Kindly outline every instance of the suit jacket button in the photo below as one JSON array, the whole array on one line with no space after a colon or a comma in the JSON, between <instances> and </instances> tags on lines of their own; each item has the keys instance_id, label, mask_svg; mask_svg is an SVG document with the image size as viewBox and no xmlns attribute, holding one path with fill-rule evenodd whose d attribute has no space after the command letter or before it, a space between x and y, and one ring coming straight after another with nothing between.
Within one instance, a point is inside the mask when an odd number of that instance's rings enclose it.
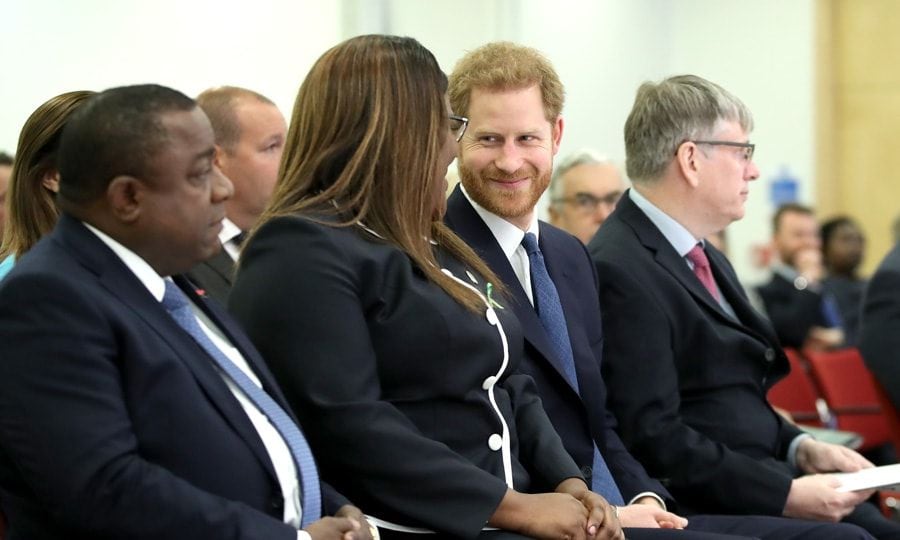
<instances>
[{"instance_id":1,"label":"suit jacket button","mask_svg":"<svg viewBox=\"0 0 900 540\"><path fill-rule=\"evenodd\" d=\"M497 434L492 434L488 440L488 445L491 450L496 451L501 450L503 440L501 435Z\"/></svg>"},{"instance_id":2,"label":"suit jacket button","mask_svg":"<svg viewBox=\"0 0 900 540\"><path fill-rule=\"evenodd\" d=\"M768 348L765 352L765 360L770 363L774 361L776 356L776 353L774 349L770 348Z\"/></svg>"},{"instance_id":3,"label":"suit jacket button","mask_svg":"<svg viewBox=\"0 0 900 540\"><path fill-rule=\"evenodd\" d=\"M588 465L584 465L586 466L581 467L580 471L583 476L586 480L590 481L590 480L592 476L592 467Z\"/></svg>"}]
</instances>

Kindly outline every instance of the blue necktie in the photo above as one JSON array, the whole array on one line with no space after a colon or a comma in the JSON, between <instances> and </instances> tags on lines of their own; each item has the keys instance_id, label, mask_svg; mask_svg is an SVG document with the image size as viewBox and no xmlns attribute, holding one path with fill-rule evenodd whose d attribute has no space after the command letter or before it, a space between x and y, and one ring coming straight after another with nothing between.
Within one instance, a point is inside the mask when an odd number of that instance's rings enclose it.
<instances>
[{"instance_id":1,"label":"blue necktie","mask_svg":"<svg viewBox=\"0 0 900 540\"><path fill-rule=\"evenodd\" d=\"M550 338L558 358L562 360L564 373L573 388L579 391L573 352L560 299L555 285L550 277L534 233L525 233L522 244L528 255L535 301L535 306L540 320ZM623 505L624 501L607 465L594 443L592 474L592 491L599 493L613 505Z\"/></svg>"},{"instance_id":2,"label":"blue necktie","mask_svg":"<svg viewBox=\"0 0 900 540\"><path fill-rule=\"evenodd\" d=\"M304 528L321 517L321 496L318 475L312 453L301 431L285 411L261 388L256 384L216 346L202 329L194 314L187 297L174 282L166 279L166 289L162 304L174 319L208 354L228 376L265 415L283 438L289 448L300 475L302 491L302 513L301 528Z\"/></svg>"},{"instance_id":3,"label":"blue necktie","mask_svg":"<svg viewBox=\"0 0 900 540\"><path fill-rule=\"evenodd\" d=\"M831 328L841 328L843 325L839 307L835 298L834 295L827 291L822 292L821 310L826 327Z\"/></svg>"}]
</instances>

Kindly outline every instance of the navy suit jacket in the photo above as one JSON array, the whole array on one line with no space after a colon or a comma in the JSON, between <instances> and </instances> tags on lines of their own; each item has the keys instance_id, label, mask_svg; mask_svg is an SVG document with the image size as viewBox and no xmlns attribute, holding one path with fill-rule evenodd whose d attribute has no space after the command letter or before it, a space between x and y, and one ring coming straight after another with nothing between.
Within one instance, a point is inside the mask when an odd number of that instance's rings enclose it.
<instances>
[{"instance_id":1,"label":"navy suit jacket","mask_svg":"<svg viewBox=\"0 0 900 540\"><path fill-rule=\"evenodd\" d=\"M895 407L900 408L900 362L896 361L900 347L900 300L897 295L900 288L900 244L896 244L883 260L867 286L863 303L860 340L859 347L867 365L889 396Z\"/></svg>"},{"instance_id":2,"label":"navy suit jacket","mask_svg":"<svg viewBox=\"0 0 900 540\"><path fill-rule=\"evenodd\" d=\"M0 503L9 520L9 538L149 538L153 539L240 538L296 538L296 530L283 522L283 497L268 454L253 425L204 351L166 312L140 281L104 243L78 221L63 214L55 230L30 251L0 285L0 451ZM283 397L253 346L226 314L197 296L184 279L175 277L175 281L239 349L273 398L284 404Z\"/></svg>"},{"instance_id":3,"label":"navy suit jacket","mask_svg":"<svg viewBox=\"0 0 900 540\"><path fill-rule=\"evenodd\" d=\"M650 478L641 465L628 452L614 429L616 421L606 408L606 388L600 371L602 340L600 308L597 299L596 276L586 249L577 238L544 222L540 223L539 243L551 277L556 285L565 314L581 392L577 392L567 381L560 360L553 351L549 337L505 255L488 227L457 186L449 199L445 222L482 257L508 288L510 296L508 308L513 310L521 324L526 341L526 357L521 368L534 379L546 411L567 449L581 469L589 484L593 459L593 444L596 443L626 501L640 493L650 491L672 503L670 494L657 480Z\"/></svg>"},{"instance_id":4,"label":"navy suit jacket","mask_svg":"<svg viewBox=\"0 0 900 540\"><path fill-rule=\"evenodd\" d=\"M610 390L609 405L619 421L619 432L631 451L651 473L664 480L681 504L696 512L781 515L794 473L785 461L790 442L801 432L777 415L766 401L767 390L790 370L772 326L751 307L728 260L708 243L705 249L716 282L738 318L727 315L656 226L626 194L587 247L597 269L601 304L609 315L603 319L605 360L602 372Z\"/></svg>"}]
</instances>

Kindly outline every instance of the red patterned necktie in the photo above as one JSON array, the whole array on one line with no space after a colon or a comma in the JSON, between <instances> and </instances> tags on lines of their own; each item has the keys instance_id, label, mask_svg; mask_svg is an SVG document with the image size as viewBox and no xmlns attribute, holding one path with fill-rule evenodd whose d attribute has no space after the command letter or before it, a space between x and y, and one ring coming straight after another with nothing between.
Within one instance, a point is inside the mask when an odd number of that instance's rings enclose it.
<instances>
[{"instance_id":1,"label":"red patterned necktie","mask_svg":"<svg viewBox=\"0 0 900 540\"><path fill-rule=\"evenodd\" d=\"M700 281L716 301L720 302L720 296L712 274L708 259L703 249L702 245L698 243L688 252L686 256L693 265L693 271Z\"/></svg>"}]
</instances>

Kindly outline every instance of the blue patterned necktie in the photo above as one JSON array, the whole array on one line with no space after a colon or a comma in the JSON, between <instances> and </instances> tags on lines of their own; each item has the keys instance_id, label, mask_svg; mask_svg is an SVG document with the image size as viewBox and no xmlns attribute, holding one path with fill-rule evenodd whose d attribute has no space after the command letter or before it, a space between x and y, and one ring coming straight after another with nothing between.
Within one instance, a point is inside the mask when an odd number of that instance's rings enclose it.
<instances>
[{"instance_id":1,"label":"blue patterned necktie","mask_svg":"<svg viewBox=\"0 0 900 540\"><path fill-rule=\"evenodd\" d=\"M573 388L579 391L573 352L560 299L555 285L550 277L534 233L526 233L522 241L522 245L528 254L536 309L540 320L550 338L558 358L562 360L564 373ZM613 505L623 505L624 501L607 465L594 443L591 490L600 494Z\"/></svg>"},{"instance_id":2,"label":"blue patterned necktie","mask_svg":"<svg viewBox=\"0 0 900 540\"><path fill-rule=\"evenodd\" d=\"M194 314L187 297L173 281L166 280L166 289L162 304L178 324L203 348L219 367L244 393L269 420L283 438L291 453L300 476L302 491L302 513L301 528L304 528L321 517L321 496L318 475L312 453L305 438L300 430L290 417L261 387L256 384L216 346L202 329Z\"/></svg>"}]
</instances>

